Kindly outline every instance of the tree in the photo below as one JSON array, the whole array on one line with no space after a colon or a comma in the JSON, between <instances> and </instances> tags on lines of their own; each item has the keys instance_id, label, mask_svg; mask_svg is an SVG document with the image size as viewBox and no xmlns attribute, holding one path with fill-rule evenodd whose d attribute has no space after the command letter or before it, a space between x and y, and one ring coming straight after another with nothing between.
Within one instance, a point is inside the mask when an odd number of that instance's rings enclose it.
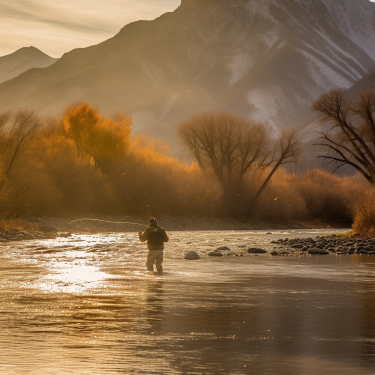
<instances>
[{"instance_id":1,"label":"tree","mask_svg":"<svg viewBox=\"0 0 375 375\"><path fill-rule=\"evenodd\" d=\"M178 130L179 136L184 144L188 147L193 154L202 170L212 169L224 192L224 200L230 204L242 182L245 174L254 166L260 167L268 165L267 159L269 155L268 146L269 139L267 129L265 125L230 113L219 113L207 112L195 116L179 125Z\"/></svg>"},{"instance_id":2,"label":"tree","mask_svg":"<svg viewBox=\"0 0 375 375\"><path fill-rule=\"evenodd\" d=\"M322 95L312 106L312 110L320 113L320 122L327 125L321 133L321 137L322 141L321 146L328 150L328 154L319 156L328 162L326 164L335 163L335 171L346 165L350 165L363 175L370 184L375 184L375 91L372 90L362 93L357 100L349 97L347 91L342 89L336 89Z\"/></svg>"},{"instance_id":3,"label":"tree","mask_svg":"<svg viewBox=\"0 0 375 375\"><path fill-rule=\"evenodd\" d=\"M32 140L37 130L41 124L41 120L33 111L25 110L20 110L14 113L7 112L0 114L0 131L8 127L10 131L2 133L0 147L2 167L2 173L0 177L0 197L7 179L17 159L23 151L25 151Z\"/></svg>"},{"instance_id":4,"label":"tree","mask_svg":"<svg viewBox=\"0 0 375 375\"><path fill-rule=\"evenodd\" d=\"M283 131L279 137L276 143L272 160L269 164L273 166L270 172L256 194L253 199L252 203L256 202L268 184L273 176L280 166L290 163L294 163L299 159L300 153L300 143L297 137L297 131L293 129L289 131Z\"/></svg>"},{"instance_id":5,"label":"tree","mask_svg":"<svg viewBox=\"0 0 375 375\"><path fill-rule=\"evenodd\" d=\"M93 162L96 167L107 170L111 163L121 158L129 147L132 117L125 117L123 113L118 114L113 118L106 119L100 115L99 111L85 103L77 107L68 109L64 118L64 125L66 133L73 139L76 144L79 156Z\"/></svg>"}]
</instances>

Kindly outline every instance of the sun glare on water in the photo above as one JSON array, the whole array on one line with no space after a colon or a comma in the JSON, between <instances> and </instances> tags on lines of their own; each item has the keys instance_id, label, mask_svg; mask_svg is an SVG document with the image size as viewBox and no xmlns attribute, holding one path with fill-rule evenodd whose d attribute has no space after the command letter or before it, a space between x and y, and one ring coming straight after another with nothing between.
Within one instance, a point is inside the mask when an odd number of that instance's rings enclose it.
<instances>
[{"instance_id":1,"label":"sun glare on water","mask_svg":"<svg viewBox=\"0 0 375 375\"><path fill-rule=\"evenodd\" d=\"M103 287L102 283L106 279L110 278L110 275L105 272L101 271L99 267L93 264L92 265L92 260L86 259L80 259L76 260L72 259L71 261L51 263L51 268L49 273L42 284L41 289L52 291L56 291L64 293L82 293L87 292L88 289L97 289Z\"/></svg>"}]
</instances>

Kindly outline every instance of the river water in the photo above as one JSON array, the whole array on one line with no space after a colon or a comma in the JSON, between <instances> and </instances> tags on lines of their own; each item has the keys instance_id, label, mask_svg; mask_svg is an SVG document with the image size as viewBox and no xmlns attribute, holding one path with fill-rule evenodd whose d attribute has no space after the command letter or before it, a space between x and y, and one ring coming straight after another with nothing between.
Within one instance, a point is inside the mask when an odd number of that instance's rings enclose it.
<instances>
[{"instance_id":1,"label":"river water","mask_svg":"<svg viewBox=\"0 0 375 375\"><path fill-rule=\"evenodd\" d=\"M272 257L264 255L225 256L221 258L208 257L204 253L223 245L230 247L232 252L241 255L245 250L242 246L259 246L271 250L270 241L279 238L320 236L324 231L295 231L273 231L272 235L261 231L193 232L171 232L165 253L165 274L161 276L145 272L146 247L139 243L136 234L110 234L80 235L52 240L8 243L0 246L0 374L267 374L278 375L327 374L354 375L375 374L375 257L350 255ZM182 256L191 249L203 255L199 261L185 261Z\"/></svg>"}]
</instances>

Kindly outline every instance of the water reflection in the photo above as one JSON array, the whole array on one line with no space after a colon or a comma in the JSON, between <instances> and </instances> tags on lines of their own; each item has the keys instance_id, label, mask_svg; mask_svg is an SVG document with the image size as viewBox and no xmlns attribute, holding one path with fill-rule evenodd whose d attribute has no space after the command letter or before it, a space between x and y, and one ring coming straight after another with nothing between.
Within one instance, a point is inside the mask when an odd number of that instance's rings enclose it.
<instances>
[{"instance_id":1,"label":"water reflection","mask_svg":"<svg viewBox=\"0 0 375 375\"><path fill-rule=\"evenodd\" d=\"M148 329L152 331L152 334L159 334L162 332L163 324L164 307L163 288L163 281L151 281L146 284L145 292L144 296L146 305L145 314L146 322L147 320Z\"/></svg>"},{"instance_id":2,"label":"water reflection","mask_svg":"<svg viewBox=\"0 0 375 375\"><path fill-rule=\"evenodd\" d=\"M375 333L374 259L370 257L337 256L275 259L265 256L224 257L219 259L203 258L196 262L183 261L183 253L191 248L191 241L200 253L215 247L223 240L232 248L252 243L265 247L277 234L266 237L256 232L227 232L218 236L218 232L173 233L165 263L166 275L160 276L143 272L147 251L135 241L136 235L84 236L56 243L42 242L32 247L21 244L0 247L0 372L6 374L29 373L68 374L151 373L174 374L178 373L231 374L347 374L365 375L374 373ZM304 231L301 236L312 235Z\"/></svg>"}]
</instances>

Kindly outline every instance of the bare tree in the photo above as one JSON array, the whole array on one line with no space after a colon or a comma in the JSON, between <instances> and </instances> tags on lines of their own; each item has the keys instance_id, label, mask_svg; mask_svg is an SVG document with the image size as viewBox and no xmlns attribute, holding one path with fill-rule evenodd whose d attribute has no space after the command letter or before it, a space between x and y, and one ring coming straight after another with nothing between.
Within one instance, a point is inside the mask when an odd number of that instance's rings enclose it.
<instances>
[{"instance_id":1,"label":"bare tree","mask_svg":"<svg viewBox=\"0 0 375 375\"><path fill-rule=\"evenodd\" d=\"M297 130L293 129L291 130L282 132L277 141L274 150L272 159L270 163L273 167L254 197L252 203L256 202L268 184L273 176L280 166L290 163L294 163L298 161L301 152L300 143L297 137Z\"/></svg>"},{"instance_id":2,"label":"bare tree","mask_svg":"<svg viewBox=\"0 0 375 375\"><path fill-rule=\"evenodd\" d=\"M273 147L267 128L263 123L256 122L228 113L217 113L207 112L195 116L178 126L178 133L184 144L189 147L202 170L212 169L224 192L224 207L228 210L236 197L245 175L252 168L262 168L273 167L251 202L251 208L248 212L253 211L253 206L268 184L279 167L287 163L294 162L298 159L300 149L296 130L282 133Z\"/></svg>"},{"instance_id":3,"label":"bare tree","mask_svg":"<svg viewBox=\"0 0 375 375\"><path fill-rule=\"evenodd\" d=\"M2 140L0 146L0 150L3 167L3 172L0 178L0 197L6 181L18 157L27 147L30 143L36 131L39 127L41 123L40 119L33 111L25 110L20 110L12 114L8 112L0 114L0 130L3 129Z\"/></svg>"},{"instance_id":4,"label":"bare tree","mask_svg":"<svg viewBox=\"0 0 375 375\"><path fill-rule=\"evenodd\" d=\"M361 94L358 100L348 97L347 90L338 89L322 95L312 106L312 110L321 114L320 123L329 125L321 132L322 143L318 145L325 147L328 151L327 154L319 157L326 159L326 164L335 163L335 171L346 165L350 165L363 175L369 183L375 184L375 91L371 90Z\"/></svg>"},{"instance_id":5,"label":"bare tree","mask_svg":"<svg viewBox=\"0 0 375 375\"><path fill-rule=\"evenodd\" d=\"M241 184L244 176L249 169L254 166L260 167L267 164L269 153L267 145L269 141L267 129L264 124L255 122L229 113L219 113L207 112L195 116L178 126L178 134L182 141L192 152L202 170L212 169L222 188L227 199L231 197Z\"/></svg>"}]
</instances>

